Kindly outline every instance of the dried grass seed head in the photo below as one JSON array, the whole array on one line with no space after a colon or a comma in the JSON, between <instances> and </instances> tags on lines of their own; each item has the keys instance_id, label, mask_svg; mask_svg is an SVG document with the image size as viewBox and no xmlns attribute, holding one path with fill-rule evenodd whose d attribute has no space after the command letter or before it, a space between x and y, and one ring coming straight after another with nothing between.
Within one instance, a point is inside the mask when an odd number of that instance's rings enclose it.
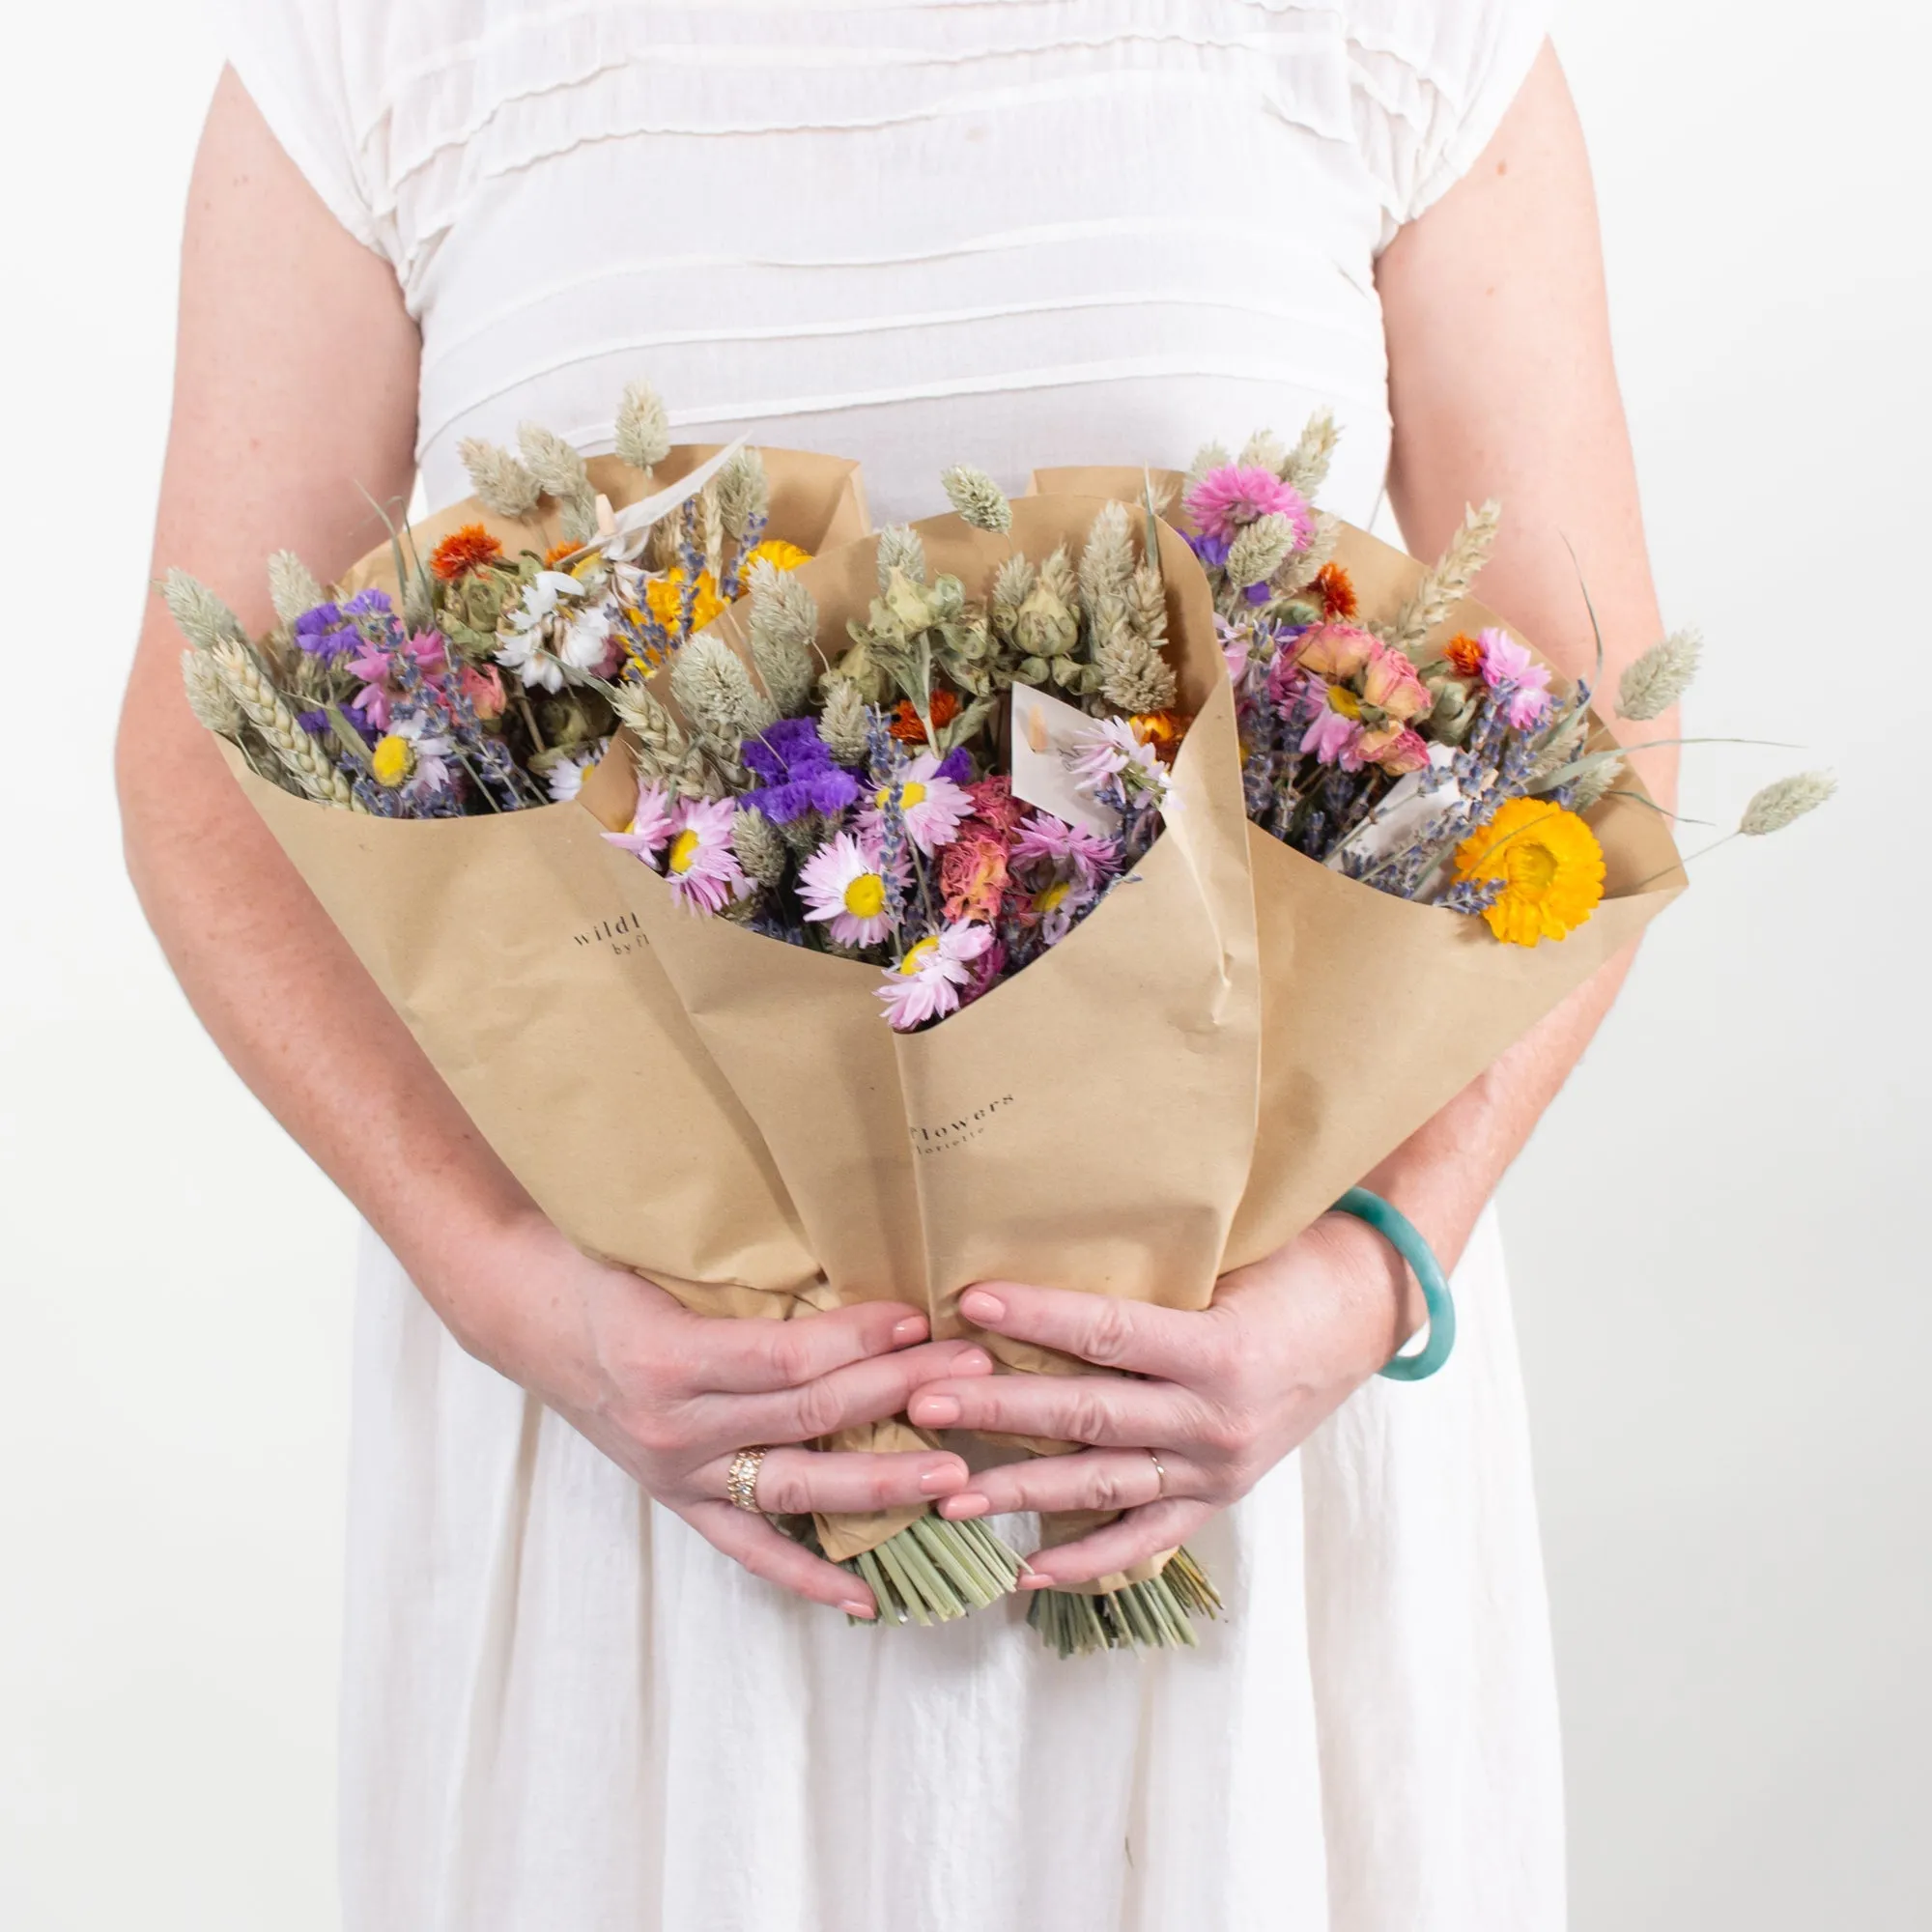
<instances>
[{"instance_id":1,"label":"dried grass seed head","mask_svg":"<svg viewBox=\"0 0 1932 1932\"><path fill-rule=\"evenodd\" d=\"M284 549L270 554L268 570L271 602L279 621L285 625L293 625L298 618L326 600L323 586L295 552Z\"/></svg>"},{"instance_id":2,"label":"dried grass seed head","mask_svg":"<svg viewBox=\"0 0 1932 1932\"><path fill-rule=\"evenodd\" d=\"M895 571L914 582L923 584L927 580L927 564L923 541L918 532L907 525L895 525L880 532L876 556L878 583L882 592L890 589L892 577Z\"/></svg>"},{"instance_id":3,"label":"dried grass seed head","mask_svg":"<svg viewBox=\"0 0 1932 1932\"><path fill-rule=\"evenodd\" d=\"M615 422L613 448L620 461L647 474L668 455L671 446L667 410L662 400L649 383L635 381L626 386Z\"/></svg>"},{"instance_id":4,"label":"dried grass seed head","mask_svg":"<svg viewBox=\"0 0 1932 1932\"><path fill-rule=\"evenodd\" d=\"M1767 784L1751 797L1742 816L1737 830L1746 837L1764 837L1779 831L1830 801L1838 787L1835 777L1828 772L1818 771L1792 775Z\"/></svg>"},{"instance_id":5,"label":"dried grass seed head","mask_svg":"<svg viewBox=\"0 0 1932 1932\"><path fill-rule=\"evenodd\" d=\"M1011 507L1007 496L985 472L972 466L960 465L944 470L940 481L954 510L972 526L990 533L1007 534L1010 532L1012 521Z\"/></svg>"},{"instance_id":6,"label":"dried grass seed head","mask_svg":"<svg viewBox=\"0 0 1932 1932\"><path fill-rule=\"evenodd\" d=\"M1672 708L1691 685L1699 665L1703 639L1696 631L1688 629L1671 634L1626 667L1619 682L1616 709L1621 718L1638 722L1652 722Z\"/></svg>"},{"instance_id":7,"label":"dried grass seed head","mask_svg":"<svg viewBox=\"0 0 1932 1932\"><path fill-rule=\"evenodd\" d=\"M244 639L245 633L237 615L211 588L185 571L170 567L160 583L161 596L178 626L196 650L207 650L225 639Z\"/></svg>"},{"instance_id":8,"label":"dried grass seed head","mask_svg":"<svg viewBox=\"0 0 1932 1932\"><path fill-rule=\"evenodd\" d=\"M469 477L472 493L488 512L519 522L530 518L543 492L535 475L512 454L481 438L466 438L459 442L458 454Z\"/></svg>"}]
</instances>

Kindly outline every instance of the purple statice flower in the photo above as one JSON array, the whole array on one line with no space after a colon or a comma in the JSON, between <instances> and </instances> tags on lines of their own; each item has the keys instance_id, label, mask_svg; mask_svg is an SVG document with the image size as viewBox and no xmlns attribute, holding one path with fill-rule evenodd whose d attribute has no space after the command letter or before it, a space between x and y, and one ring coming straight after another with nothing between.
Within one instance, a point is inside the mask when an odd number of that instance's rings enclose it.
<instances>
[{"instance_id":1,"label":"purple statice flower","mask_svg":"<svg viewBox=\"0 0 1932 1932\"><path fill-rule=\"evenodd\" d=\"M1184 539L1205 567L1215 570L1225 569L1233 535L1212 535L1197 532L1183 532Z\"/></svg>"},{"instance_id":2,"label":"purple statice flower","mask_svg":"<svg viewBox=\"0 0 1932 1932\"><path fill-rule=\"evenodd\" d=\"M297 722L303 730L313 735L323 735L329 729L329 723L326 711L317 709L304 711L297 714Z\"/></svg>"},{"instance_id":3,"label":"purple statice flower","mask_svg":"<svg viewBox=\"0 0 1932 1932\"><path fill-rule=\"evenodd\" d=\"M354 619L340 606L331 602L316 606L297 618L294 627L294 641L303 652L330 663L361 643Z\"/></svg>"},{"instance_id":4,"label":"purple statice flower","mask_svg":"<svg viewBox=\"0 0 1932 1932\"><path fill-rule=\"evenodd\" d=\"M780 721L764 732L741 743L743 763L762 781L745 794L745 800L777 823L790 823L811 810L833 818L858 801L861 786L852 774L837 764L810 719Z\"/></svg>"},{"instance_id":5,"label":"purple statice flower","mask_svg":"<svg viewBox=\"0 0 1932 1932\"><path fill-rule=\"evenodd\" d=\"M370 616L388 617L393 611L393 605L387 594L378 587L371 586L358 593L341 607L343 613L352 618Z\"/></svg>"},{"instance_id":6,"label":"purple statice flower","mask_svg":"<svg viewBox=\"0 0 1932 1932\"><path fill-rule=\"evenodd\" d=\"M933 776L963 786L973 782L972 761L964 746L956 747L939 761Z\"/></svg>"}]
</instances>

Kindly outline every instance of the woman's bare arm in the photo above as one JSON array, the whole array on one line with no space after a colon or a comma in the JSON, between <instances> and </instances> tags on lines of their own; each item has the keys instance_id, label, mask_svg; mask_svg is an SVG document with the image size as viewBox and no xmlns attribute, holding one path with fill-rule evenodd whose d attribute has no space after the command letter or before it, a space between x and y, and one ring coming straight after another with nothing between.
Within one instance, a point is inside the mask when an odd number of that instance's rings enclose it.
<instances>
[{"instance_id":1,"label":"woman's bare arm","mask_svg":"<svg viewBox=\"0 0 1932 1932\"><path fill-rule=\"evenodd\" d=\"M1395 424L1391 489L1411 550L1435 554L1470 504L1492 495L1504 504L1504 535L1479 587L1484 598L1574 673L1591 669L1595 647L1565 537L1579 556L1605 633L1607 682L1659 633L1631 458L1610 355L1593 198L1579 129L1555 56L1548 48L1473 172L1394 241L1379 263ZM1014 1510L1125 1509L1106 1529L1035 1556L1027 1587L1084 1582L1181 1542L1299 1443L1423 1322L1421 1299L1386 1244L1350 1217L1328 1215L1275 1256L1222 1279L1213 1307L1199 1316L1008 1282L967 1292L960 1312L988 1330L1058 1348L1136 1378L1002 1377L985 1382L931 1383L913 1398L915 1422L1050 1435L1099 1445L1083 1453L986 1470L941 1508L951 1518ZM1364 1179L1417 1222L1445 1263L1459 1258L1482 1208L1592 1036L1624 975L1627 959L1605 969ZM1647 775L1661 792L1675 770L1670 753L1655 753Z\"/></svg>"},{"instance_id":2,"label":"woman's bare arm","mask_svg":"<svg viewBox=\"0 0 1932 1932\"><path fill-rule=\"evenodd\" d=\"M121 722L117 759L128 864L147 914L195 1009L241 1076L372 1222L464 1346L539 1393L633 1475L728 1553L801 1593L870 1613L863 1587L722 1498L724 1459L748 1442L794 1442L899 1410L922 1376L989 1367L980 1350L927 1343L923 1315L889 1303L786 1323L703 1321L630 1273L592 1263L569 1247L488 1148L255 815L183 698L178 659L184 643L156 599L144 624ZM327 582L381 538L368 498L400 503L412 481L419 341L388 265L345 233L288 159L235 76L219 84L192 180L185 246L175 406L155 544L155 572L178 564L215 587L253 630L267 629L266 558L290 547ZM941 1493L965 1478L953 1456L841 1457L781 1450L767 1460L761 1492L772 1509L867 1509Z\"/></svg>"}]
</instances>

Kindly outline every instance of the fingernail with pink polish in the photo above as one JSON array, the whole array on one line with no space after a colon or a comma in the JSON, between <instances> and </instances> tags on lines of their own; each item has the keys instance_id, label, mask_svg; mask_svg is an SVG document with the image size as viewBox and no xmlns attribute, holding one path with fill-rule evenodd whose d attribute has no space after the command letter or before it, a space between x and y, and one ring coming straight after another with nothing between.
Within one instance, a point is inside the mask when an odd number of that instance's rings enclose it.
<instances>
[{"instance_id":1,"label":"fingernail with pink polish","mask_svg":"<svg viewBox=\"0 0 1932 1932\"><path fill-rule=\"evenodd\" d=\"M987 1497L975 1493L967 1492L949 1498L942 1507L944 1515L950 1520L965 1520L979 1517L987 1513L989 1506Z\"/></svg>"},{"instance_id":2,"label":"fingernail with pink polish","mask_svg":"<svg viewBox=\"0 0 1932 1932\"><path fill-rule=\"evenodd\" d=\"M915 1398L916 1420L924 1425L938 1427L950 1426L957 1421L961 1412L961 1406L957 1400L950 1397L925 1395Z\"/></svg>"},{"instance_id":3,"label":"fingernail with pink polish","mask_svg":"<svg viewBox=\"0 0 1932 1932\"><path fill-rule=\"evenodd\" d=\"M1022 1590L1036 1590L1053 1587L1051 1577L1037 1574L1027 1574L1019 1578L1017 1587Z\"/></svg>"},{"instance_id":4,"label":"fingernail with pink polish","mask_svg":"<svg viewBox=\"0 0 1932 1932\"><path fill-rule=\"evenodd\" d=\"M953 1367L954 1372L967 1375L980 1375L989 1372L993 1365L990 1357L983 1350L970 1349L962 1351L954 1360Z\"/></svg>"},{"instance_id":5,"label":"fingernail with pink polish","mask_svg":"<svg viewBox=\"0 0 1932 1932\"><path fill-rule=\"evenodd\" d=\"M1004 1317L1006 1310L1004 1302L996 1296L981 1289L973 1289L963 1294L959 1305L961 1313L969 1320L980 1322L996 1321Z\"/></svg>"},{"instance_id":6,"label":"fingernail with pink polish","mask_svg":"<svg viewBox=\"0 0 1932 1932\"><path fill-rule=\"evenodd\" d=\"M953 1488L959 1479L958 1464L948 1463L929 1468L921 1475L919 1485L922 1493L929 1495L946 1493Z\"/></svg>"},{"instance_id":7,"label":"fingernail with pink polish","mask_svg":"<svg viewBox=\"0 0 1932 1932\"><path fill-rule=\"evenodd\" d=\"M915 1316L906 1318L895 1324L891 1332L891 1338L895 1346L903 1346L923 1340L928 1330L925 1318Z\"/></svg>"},{"instance_id":8,"label":"fingernail with pink polish","mask_svg":"<svg viewBox=\"0 0 1932 1932\"><path fill-rule=\"evenodd\" d=\"M867 1620L874 1619L876 1612L874 1605L864 1600L852 1599L842 1603L840 1606L848 1615Z\"/></svg>"}]
</instances>

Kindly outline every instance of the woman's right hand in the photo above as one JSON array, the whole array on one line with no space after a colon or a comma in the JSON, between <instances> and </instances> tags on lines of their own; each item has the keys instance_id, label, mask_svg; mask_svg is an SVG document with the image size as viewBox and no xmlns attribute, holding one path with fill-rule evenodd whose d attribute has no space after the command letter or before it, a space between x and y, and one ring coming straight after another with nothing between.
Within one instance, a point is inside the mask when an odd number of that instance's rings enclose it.
<instances>
[{"instance_id":1,"label":"woman's right hand","mask_svg":"<svg viewBox=\"0 0 1932 1932\"><path fill-rule=\"evenodd\" d=\"M771 1514L866 1512L932 1502L964 1489L970 1474L961 1457L938 1451L882 1455L814 1451L799 1446L838 1430L900 1414L923 1382L991 1373L985 1350L966 1341L928 1343L925 1315L904 1303L867 1303L791 1320L723 1320L693 1315L664 1290L629 1271L583 1256L547 1220L533 1213L469 1244L452 1262L414 1270L425 1293L463 1347L542 1399L660 1502L753 1573L808 1599L869 1618L877 1608L859 1577L804 1548L764 1518L726 1500L726 1472L738 1449L774 1444L758 1474L758 1506Z\"/></svg>"}]
</instances>

